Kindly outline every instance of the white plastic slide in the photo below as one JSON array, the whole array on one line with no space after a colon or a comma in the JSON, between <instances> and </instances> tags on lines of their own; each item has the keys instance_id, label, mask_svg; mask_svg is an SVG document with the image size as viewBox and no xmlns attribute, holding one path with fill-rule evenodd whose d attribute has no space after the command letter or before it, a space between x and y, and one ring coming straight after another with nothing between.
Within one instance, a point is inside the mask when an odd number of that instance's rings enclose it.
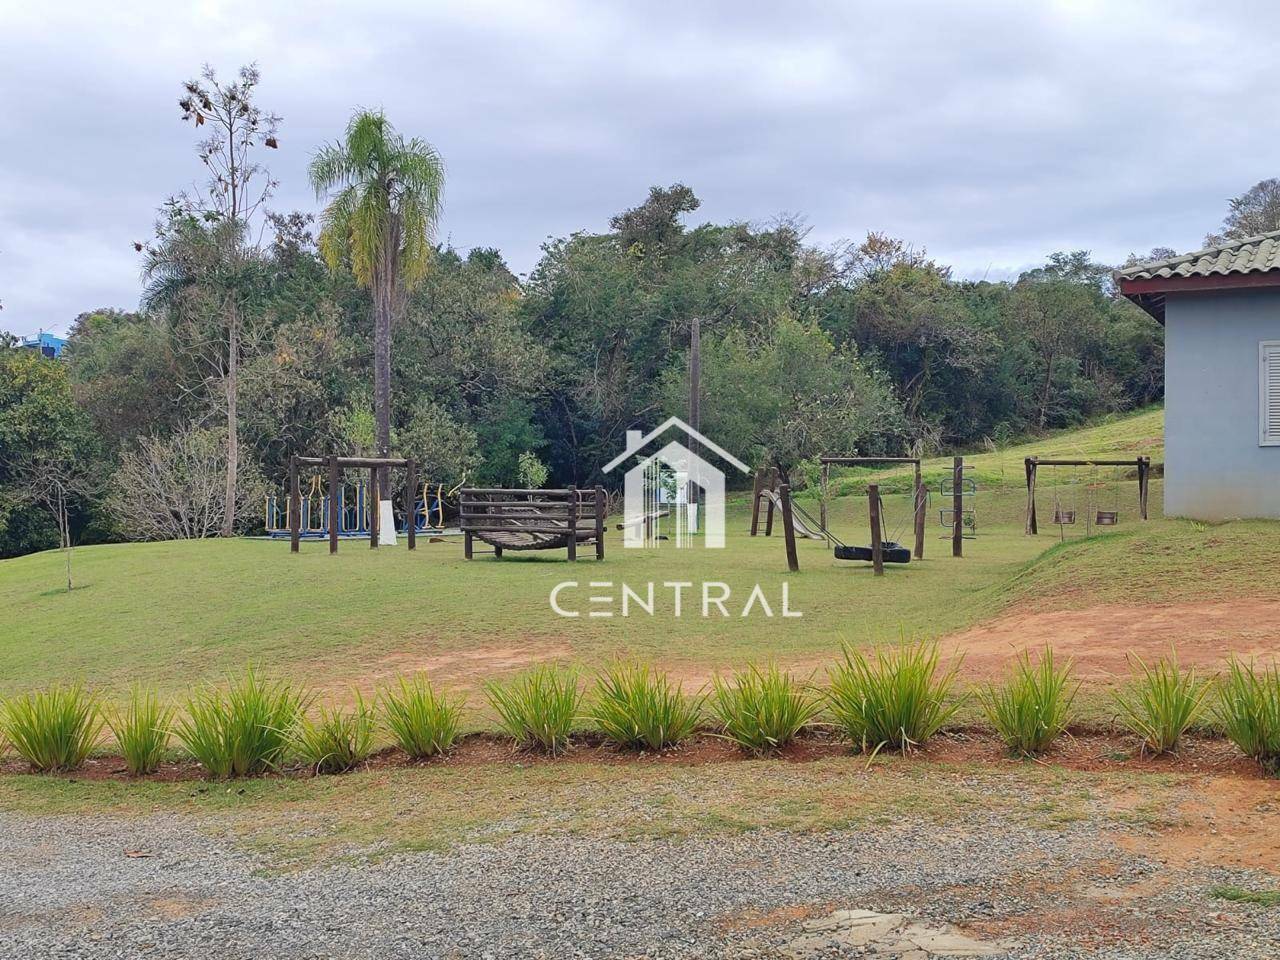
<instances>
[{"instance_id":1,"label":"white plastic slide","mask_svg":"<svg viewBox=\"0 0 1280 960\"><path fill-rule=\"evenodd\" d=\"M793 509L792 514L793 525L796 533L805 538L816 540L825 540L826 536L820 531L809 526L798 512ZM781 515L782 505L780 496L776 491L768 490L763 490L762 495L767 496Z\"/></svg>"}]
</instances>

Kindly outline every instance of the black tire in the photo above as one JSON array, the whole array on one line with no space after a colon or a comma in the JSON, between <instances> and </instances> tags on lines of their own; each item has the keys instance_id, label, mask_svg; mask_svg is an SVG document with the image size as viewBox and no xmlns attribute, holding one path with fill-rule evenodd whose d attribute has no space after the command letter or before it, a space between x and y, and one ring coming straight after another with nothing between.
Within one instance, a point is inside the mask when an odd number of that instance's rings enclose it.
<instances>
[{"instance_id":1,"label":"black tire","mask_svg":"<svg viewBox=\"0 0 1280 960\"><path fill-rule=\"evenodd\" d=\"M872 562L872 550L870 546L836 546L834 550L834 556L837 560ZM911 556L910 550L895 542L889 541L882 544L882 560L886 563L892 563L905 564L910 562Z\"/></svg>"}]
</instances>

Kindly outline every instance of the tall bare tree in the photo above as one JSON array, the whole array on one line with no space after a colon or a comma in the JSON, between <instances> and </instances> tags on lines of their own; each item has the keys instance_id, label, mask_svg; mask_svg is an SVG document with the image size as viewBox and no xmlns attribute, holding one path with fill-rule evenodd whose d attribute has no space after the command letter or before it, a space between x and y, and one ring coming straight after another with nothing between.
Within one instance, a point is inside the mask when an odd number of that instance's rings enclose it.
<instances>
[{"instance_id":1,"label":"tall bare tree","mask_svg":"<svg viewBox=\"0 0 1280 960\"><path fill-rule=\"evenodd\" d=\"M252 236L254 221L277 185L264 165L254 159L255 147L278 148L279 116L260 109L255 100L260 74L255 64L240 68L234 80L222 82L207 64L198 79L187 80L178 103L183 118L205 134L196 147L209 178L203 188L179 198L178 205L201 216L214 257L201 257L201 270L191 271L191 251L177 251L164 235L147 252L148 301L154 304L186 287L204 285L203 298L206 308L211 307L219 322L216 334L202 336L201 348L213 348L212 390L224 412L226 427L226 471L221 535L231 536L236 519L238 473L240 466L238 409L246 306L246 269L259 255L259 239Z\"/></svg>"}]
</instances>

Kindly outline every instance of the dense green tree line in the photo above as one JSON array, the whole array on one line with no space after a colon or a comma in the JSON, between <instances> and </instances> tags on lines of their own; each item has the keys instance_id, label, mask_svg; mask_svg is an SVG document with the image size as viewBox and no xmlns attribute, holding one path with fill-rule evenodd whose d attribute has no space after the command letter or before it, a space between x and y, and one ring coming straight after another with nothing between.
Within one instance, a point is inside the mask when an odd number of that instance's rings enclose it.
<instances>
[{"instance_id":1,"label":"dense green tree line","mask_svg":"<svg viewBox=\"0 0 1280 960\"><path fill-rule=\"evenodd\" d=\"M816 247L799 223L697 223L698 198L688 186L654 187L642 202L613 216L605 233L579 232L548 242L527 278L516 277L495 248L458 251L429 240L445 194L443 161L425 141L401 137L380 113L357 112L342 139L318 151L309 171L323 212L267 213L275 182L259 158L280 147L281 119L255 104L258 70L248 66L224 83L210 69L181 89L180 116L203 136L195 149L208 183L163 204L153 240L139 245L144 279L138 310L94 309L77 317L63 361L50 363L27 351L0 349L0 557L83 540L250 532L260 525L262 495L281 486L291 454L391 454L415 457L433 483L592 485L632 430L687 411L690 322L699 319L703 358L702 425L709 436L744 459L792 471L822 452L900 454L910 450L939 451L1061 426L1158 401L1162 395L1162 330L1112 289L1110 269L1081 251L1057 253L1012 283L965 281L906 242L872 232L862 243ZM1224 232L1250 229L1274 215L1274 182L1265 182L1233 202Z\"/></svg>"},{"instance_id":2,"label":"dense green tree line","mask_svg":"<svg viewBox=\"0 0 1280 960\"><path fill-rule=\"evenodd\" d=\"M437 249L393 324L391 450L418 458L431 479L517 485L522 454L546 463L552 484L593 484L630 429L685 412L690 319L701 319L704 375L703 424L708 434L746 458L792 467L814 454L814 440L846 453L936 450L1061 426L1161 399L1161 328L1110 290L1110 270L1082 253L1058 254L1014 283L962 282L922 252L878 234L851 248L816 249L794 223L685 225L698 199L678 184L615 217L607 234L578 233L548 243L527 281L516 278L497 251ZM0 538L5 555L57 544L57 528L39 507L13 490L15 465L29 452L54 444L66 458L92 464L100 480L73 510L78 539L129 536L111 496L123 460L145 440L193 432L226 438L216 382L206 323L217 314L197 302L207 293L196 279L196 310L167 297L148 297L145 311L89 311L76 320L61 364L16 349L0 354L0 442L6 451ZM254 503L266 486L280 486L291 453L372 453L376 448L369 293L348 270L326 268L309 215L271 218L272 239L232 277L240 310L238 428L245 509L236 529L248 530L261 520ZM216 250L218 225L176 209L164 229Z\"/></svg>"}]
</instances>

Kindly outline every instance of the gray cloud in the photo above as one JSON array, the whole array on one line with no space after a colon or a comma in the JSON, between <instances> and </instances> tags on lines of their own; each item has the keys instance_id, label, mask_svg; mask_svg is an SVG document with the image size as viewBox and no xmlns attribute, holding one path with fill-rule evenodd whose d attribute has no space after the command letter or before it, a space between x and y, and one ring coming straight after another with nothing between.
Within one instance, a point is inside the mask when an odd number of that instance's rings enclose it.
<instances>
[{"instance_id":1,"label":"gray cloud","mask_svg":"<svg viewBox=\"0 0 1280 960\"><path fill-rule=\"evenodd\" d=\"M347 3L153 3L40 5L0 0L0 32L8 41L0 69L0 326L23 333L65 326L85 308L137 305L139 263L130 242L147 238L159 202L200 178L191 129L180 122L175 103L180 83L207 61L228 75L249 60L262 67L261 102L284 117L280 152L267 158L281 183L273 209L317 209L304 175L311 150L339 134L354 106L381 106L403 131L434 141L446 159L449 175L441 236L458 246L498 245L518 272L534 266L542 240L577 229L603 229L611 214L640 200L650 184L684 180L703 198L701 218L767 220L783 212L804 215L816 242L835 242L877 228L908 239L967 276L1009 277L1056 249L1084 247L1109 262L1158 244L1190 249L1222 218L1226 199L1278 170L1277 98L1271 77L1278 31L1268 4L1236 4L1230 17L1202 4L1156 3L662 3L522 2L385 4L366 16Z\"/></svg>"}]
</instances>

